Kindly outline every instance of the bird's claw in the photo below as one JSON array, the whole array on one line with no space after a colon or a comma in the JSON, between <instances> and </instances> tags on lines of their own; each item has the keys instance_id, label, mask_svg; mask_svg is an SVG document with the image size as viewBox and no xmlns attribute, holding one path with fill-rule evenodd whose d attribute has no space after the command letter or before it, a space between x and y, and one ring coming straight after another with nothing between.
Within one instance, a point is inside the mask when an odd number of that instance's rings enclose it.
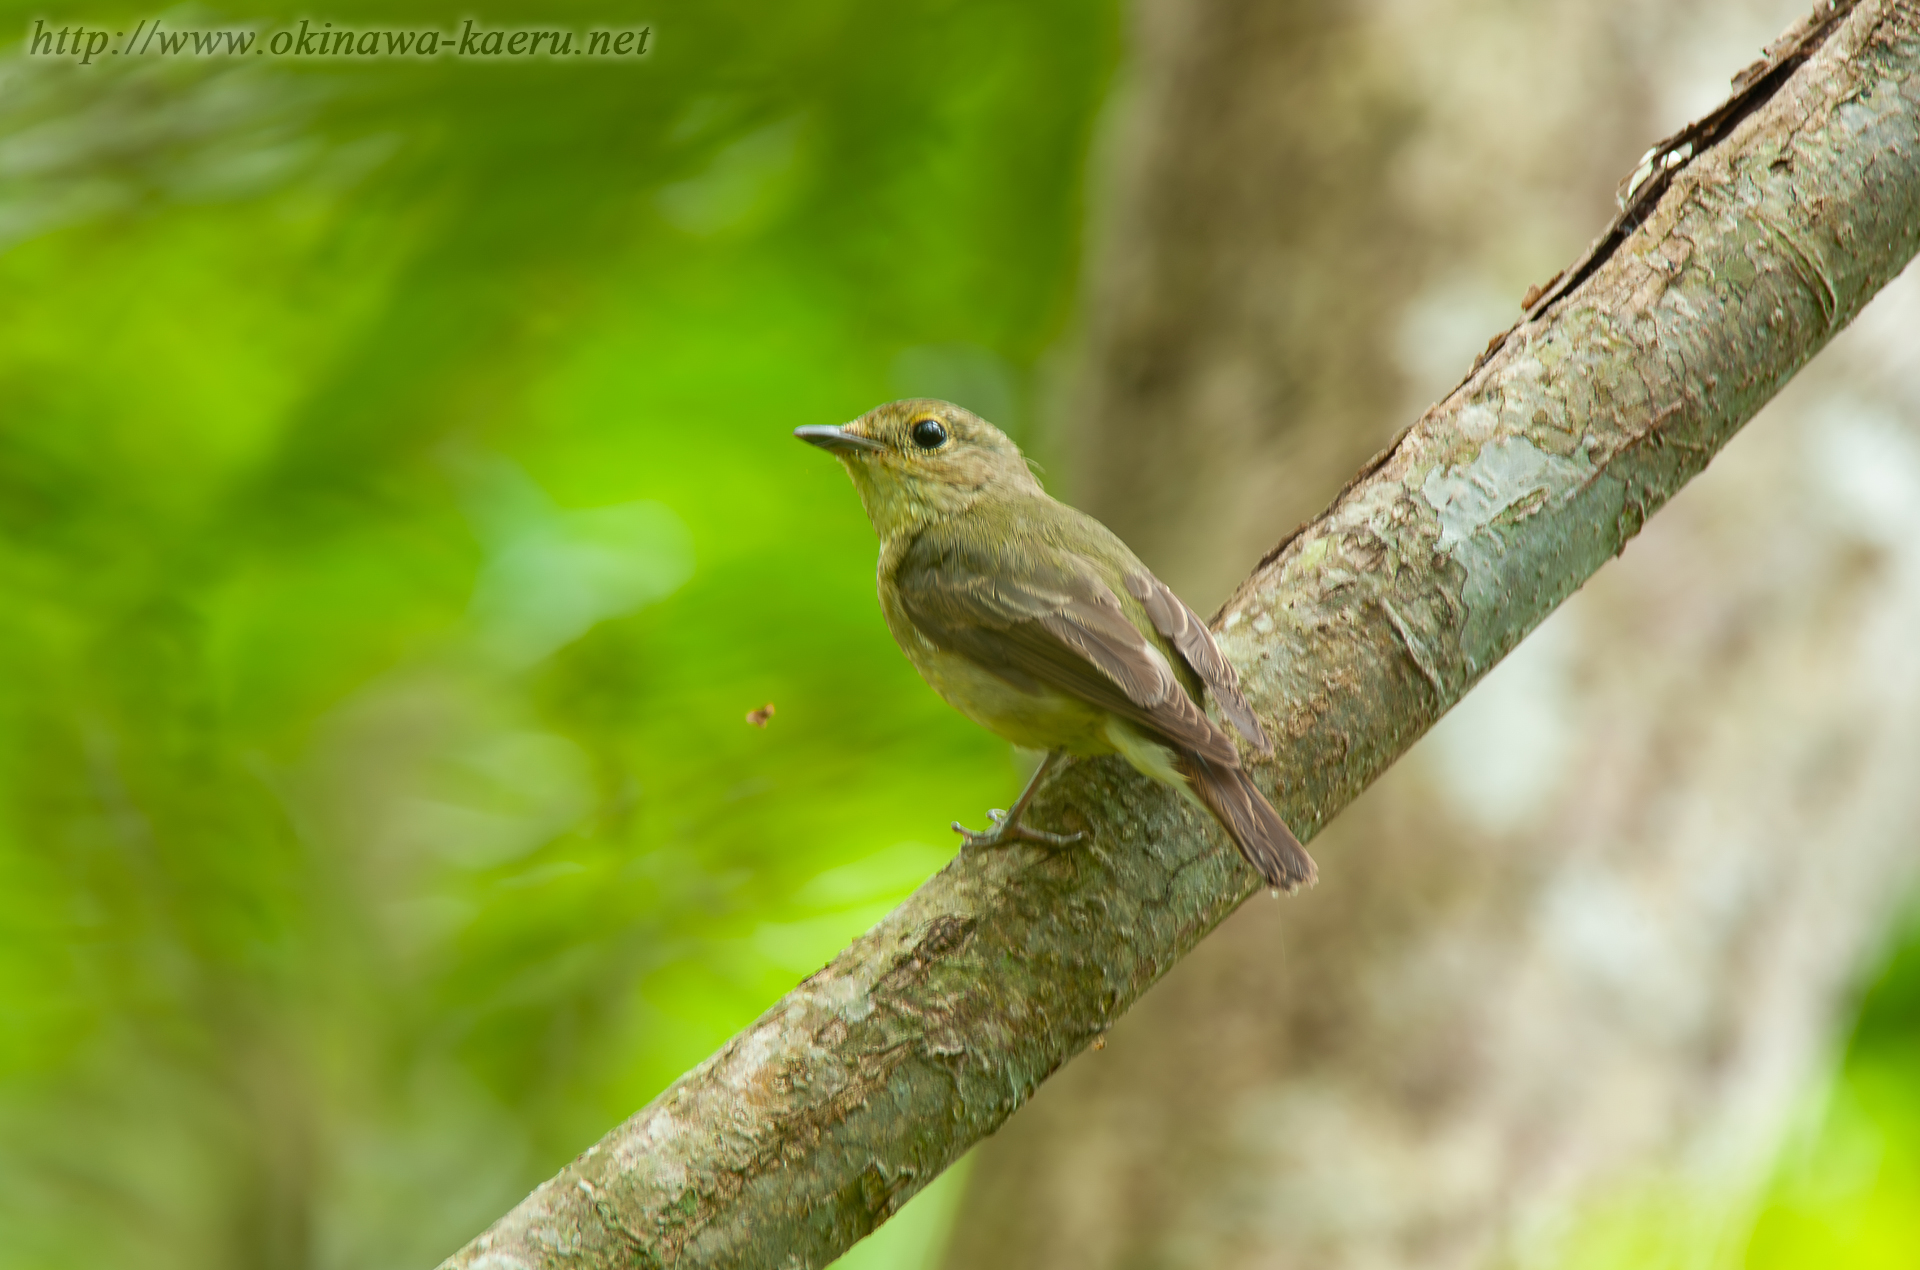
<instances>
[{"instance_id":1,"label":"bird's claw","mask_svg":"<svg viewBox=\"0 0 1920 1270\"><path fill-rule=\"evenodd\" d=\"M1017 821L1009 822L1005 810L993 809L988 813L994 827L982 832L971 831L959 822L952 822L952 829L963 837L962 850L996 847L1012 841L1029 841L1048 846L1063 847L1079 841L1084 837L1084 833L1059 834L1031 828Z\"/></svg>"}]
</instances>

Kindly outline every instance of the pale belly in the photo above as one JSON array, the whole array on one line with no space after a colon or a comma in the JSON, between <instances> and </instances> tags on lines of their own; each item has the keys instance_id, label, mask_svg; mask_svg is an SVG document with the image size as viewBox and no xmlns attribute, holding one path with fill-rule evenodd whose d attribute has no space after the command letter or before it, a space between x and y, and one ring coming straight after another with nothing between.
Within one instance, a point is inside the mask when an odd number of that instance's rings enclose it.
<instances>
[{"instance_id":1,"label":"pale belly","mask_svg":"<svg viewBox=\"0 0 1920 1270\"><path fill-rule=\"evenodd\" d=\"M911 654L911 659L926 681L956 710L1016 745L1043 750L1062 750L1081 755L1113 753L1116 748L1106 734L1107 713L1076 698L1050 690L1029 693L984 670L965 657L924 646Z\"/></svg>"},{"instance_id":2,"label":"pale belly","mask_svg":"<svg viewBox=\"0 0 1920 1270\"><path fill-rule=\"evenodd\" d=\"M926 650L911 660L940 695L966 716L1016 745L1039 750L1059 750L1085 756L1119 753L1138 771L1180 791L1188 800L1205 811L1184 777L1174 768L1172 751L1118 718L1067 695L1045 690L1037 694L1024 692L955 654Z\"/></svg>"}]
</instances>

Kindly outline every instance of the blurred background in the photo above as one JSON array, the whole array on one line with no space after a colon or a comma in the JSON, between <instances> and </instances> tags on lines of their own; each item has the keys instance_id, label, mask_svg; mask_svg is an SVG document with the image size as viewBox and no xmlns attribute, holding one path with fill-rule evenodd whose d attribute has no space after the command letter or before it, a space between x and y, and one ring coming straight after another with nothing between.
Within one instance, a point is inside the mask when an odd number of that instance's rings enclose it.
<instances>
[{"instance_id":1,"label":"blurred background","mask_svg":"<svg viewBox=\"0 0 1920 1270\"><path fill-rule=\"evenodd\" d=\"M872 594L872 535L838 466L788 435L906 394L949 397L994 418L1203 612L1430 400L1608 220L1613 186L1803 10L1800 1L1207 0L426 5L0 6L0 426L0 1270L429 1267L712 1050L952 858L950 832L1016 789L1017 756L940 704L891 645ZM1919 837L1920 288L1906 276L1687 492L1316 846L1326 881L1302 900L1244 910L1000 1134L844 1260L846 1266L1909 1266L1920 1243L1920 930L1902 901ZM652 26L639 62L26 57L30 23L202 27L306 18L348 26Z\"/></svg>"}]
</instances>

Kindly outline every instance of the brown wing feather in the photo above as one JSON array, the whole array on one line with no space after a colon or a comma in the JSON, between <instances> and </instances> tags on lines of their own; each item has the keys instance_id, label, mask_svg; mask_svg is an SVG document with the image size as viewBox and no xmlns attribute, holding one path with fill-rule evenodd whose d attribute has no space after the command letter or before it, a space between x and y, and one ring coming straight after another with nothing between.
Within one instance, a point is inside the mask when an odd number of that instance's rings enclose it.
<instances>
[{"instance_id":1,"label":"brown wing feather","mask_svg":"<svg viewBox=\"0 0 1920 1270\"><path fill-rule=\"evenodd\" d=\"M1229 834L1247 861L1260 872L1268 885L1291 892L1315 882L1315 864L1245 771L1236 766L1216 766L1197 756L1179 756L1175 766L1187 777L1191 787Z\"/></svg>"},{"instance_id":2,"label":"brown wing feather","mask_svg":"<svg viewBox=\"0 0 1920 1270\"><path fill-rule=\"evenodd\" d=\"M1141 602L1156 630L1171 642L1219 703L1222 712L1262 755L1272 754L1273 747L1259 720L1241 692L1234 669L1221 654L1204 622L1153 574L1141 572L1128 575L1123 581L1128 591Z\"/></svg>"},{"instance_id":3,"label":"brown wing feather","mask_svg":"<svg viewBox=\"0 0 1920 1270\"><path fill-rule=\"evenodd\" d=\"M937 645L963 655L1014 685L1032 691L1046 686L1086 700L1217 764L1237 762L1232 742L1183 689L1166 658L1127 618L1118 600L1089 563L1063 551L996 562L992 571L962 542L922 539L903 561L894 578L900 601L913 625Z\"/></svg>"},{"instance_id":4,"label":"brown wing feather","mask_svg":"<svg viewBox=\"0 0 1920 1270\"><path fill-rule=\"evenodd\" d=\"M898 600L915 627L940 647L957 652L1018 687L1031 691L1054 688L1110 711L1174 746L1176 768L1268 884L1291 891L1314 881L1315 864L1239 763L1232 741L1189 696L1166 656L1130 619L1093 564L1056 544L1047 553L1000 553L990 562L982 551L956 536L925 534L908 552L893 576ZM1127 575L1125 588L1141 602L1156 631L1170 643L1219 700L1227 717L1266 753L1272 746L1238 688L1236 677L1199 619L1150 574Z\"/></svg>"}]
</instances>

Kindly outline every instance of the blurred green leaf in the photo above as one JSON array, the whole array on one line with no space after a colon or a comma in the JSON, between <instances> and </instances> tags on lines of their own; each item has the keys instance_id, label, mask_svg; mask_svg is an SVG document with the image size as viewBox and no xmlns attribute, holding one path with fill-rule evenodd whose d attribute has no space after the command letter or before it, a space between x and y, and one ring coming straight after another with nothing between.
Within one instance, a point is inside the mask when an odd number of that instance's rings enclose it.
<instances>
[{"instance_id":1,"label":"blurred green leaf","mask_svg":"<svg viewBox=\"0 0 1920 1270\"><path fill-rule=\"evenodd\" d=\"M952 855L945 824L1007 797L1018 777L1008 749L943 707L891 646L872 594L873 540L843 473L788 435L798 423L843 420L891 395L913 348L964 348L1010 410L1069 317L1087 142L1115 55L1117 12L1103 4L511 5L474 15L488 24L654 25L657 46L642 62L0 60L0 326L0 922L0 1267L431 1265L769 1004ZM344 25L454 24L456 11L408 2L303 15ZM923 1257L942 1229L937 1194L886 1237L895 1263ZM302 15L252 6L162 14L173 27ZM101 24L153 14L72 6L7 15ZM778 711L764 731L743 716L770 701Z\"/></svg>"}]
</instances>

